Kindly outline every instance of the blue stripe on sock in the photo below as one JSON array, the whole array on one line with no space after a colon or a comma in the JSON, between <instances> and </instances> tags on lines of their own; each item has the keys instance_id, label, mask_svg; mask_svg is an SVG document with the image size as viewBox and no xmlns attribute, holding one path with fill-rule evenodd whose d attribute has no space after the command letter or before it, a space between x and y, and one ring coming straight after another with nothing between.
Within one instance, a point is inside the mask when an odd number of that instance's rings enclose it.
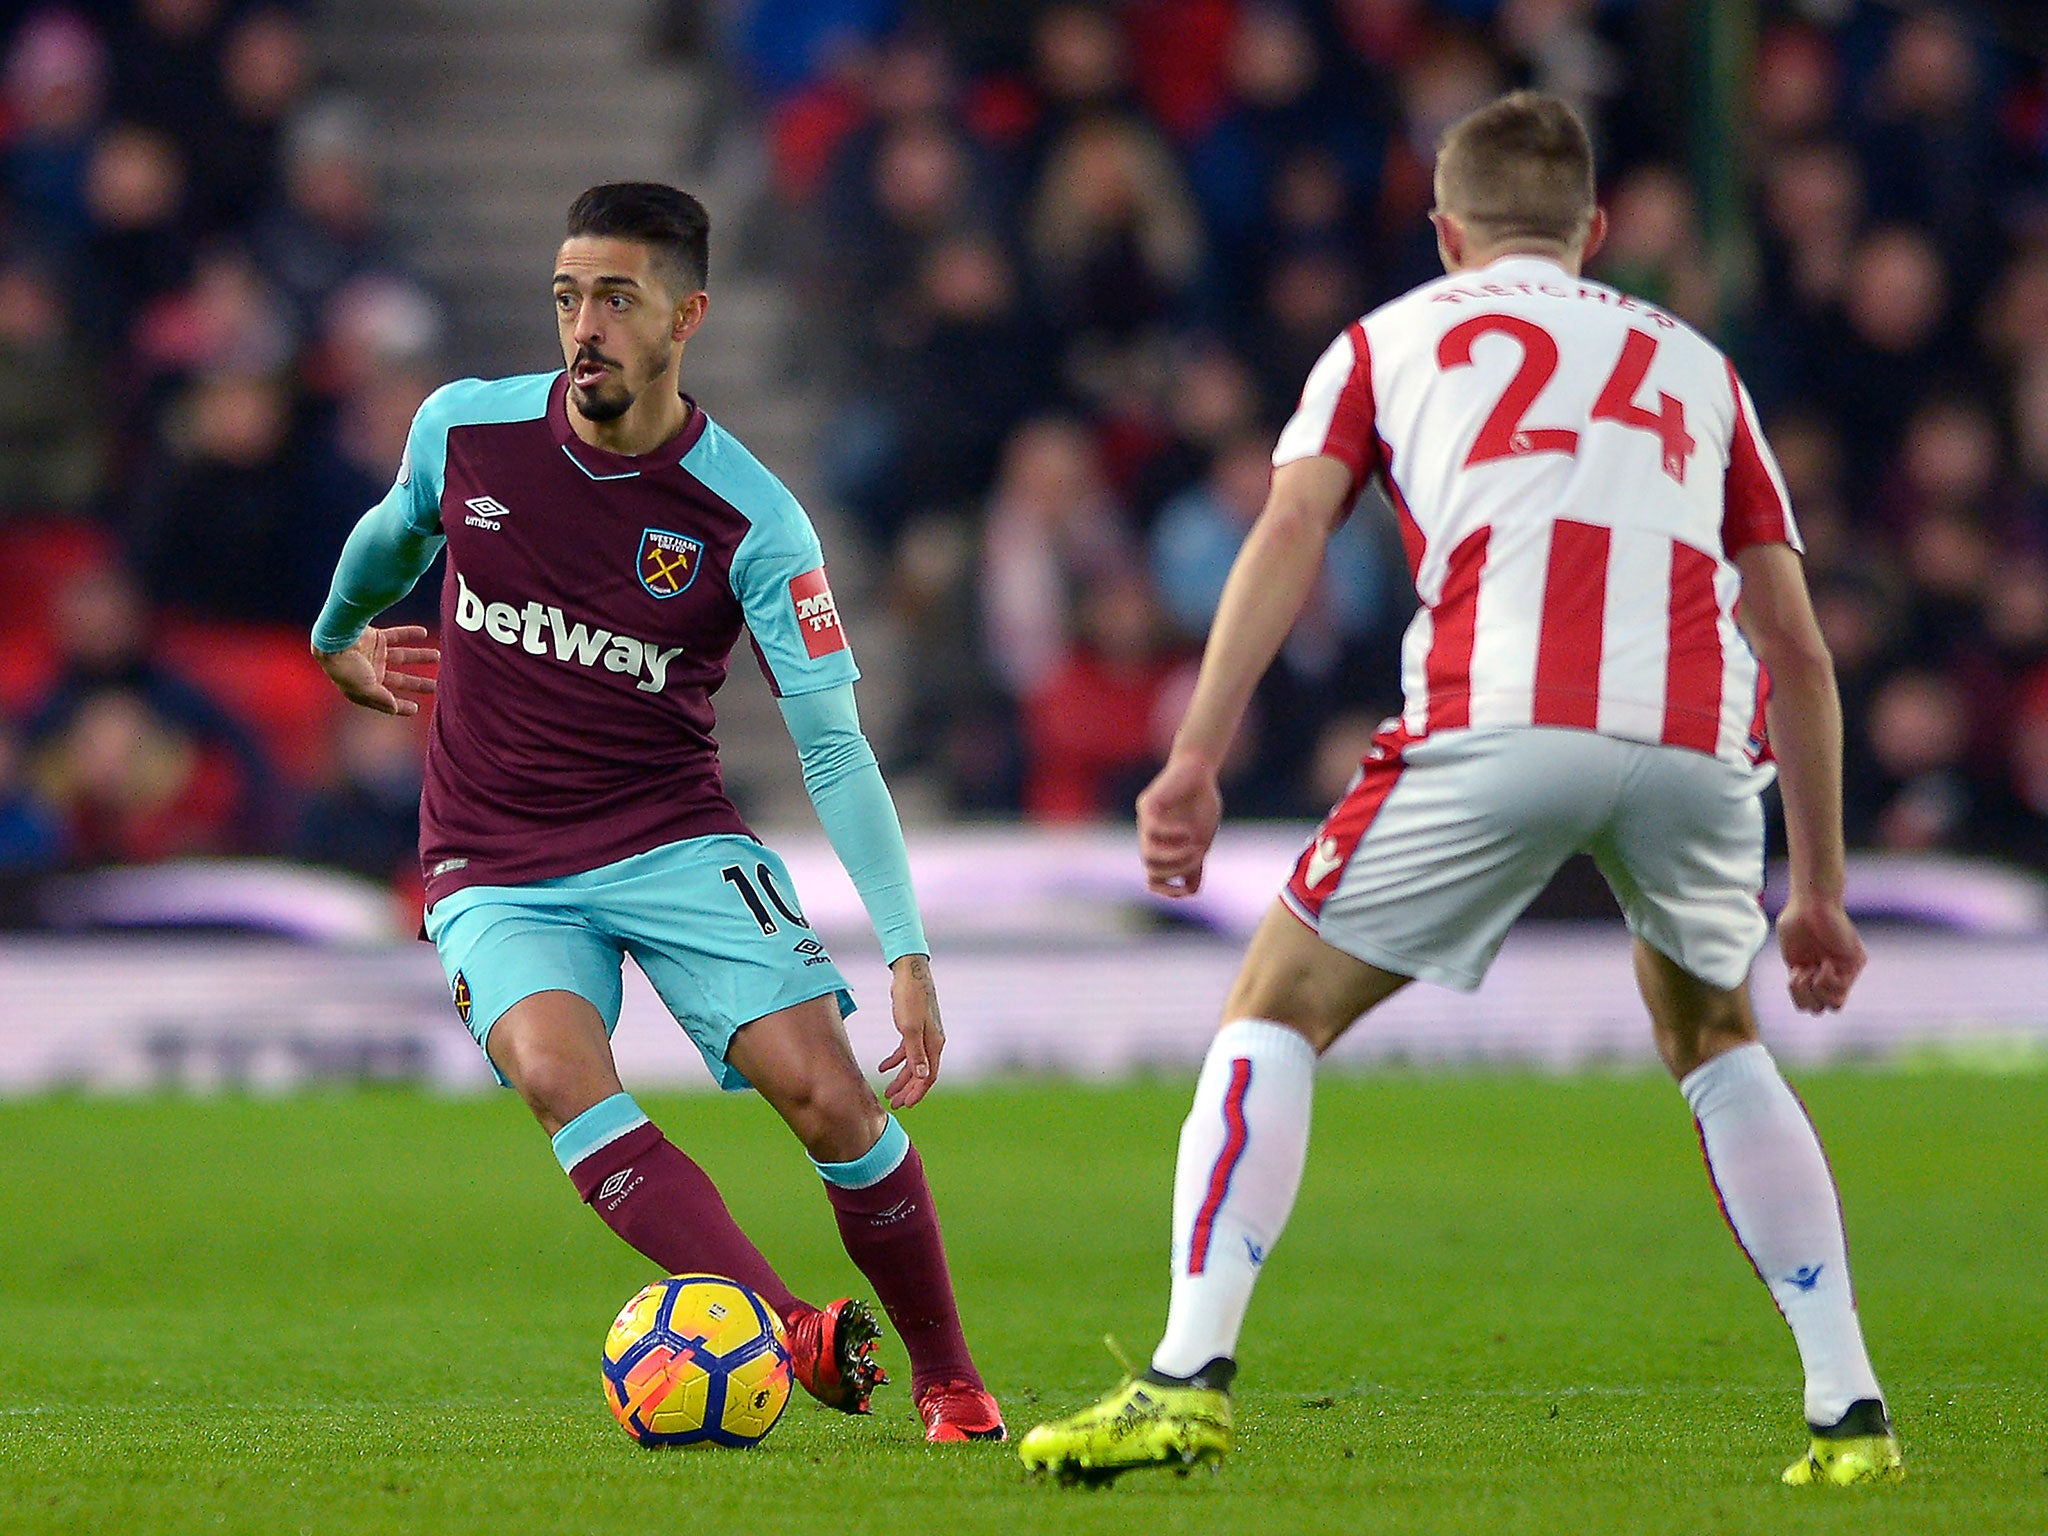
<instances>
[{"instance_id":1,"label":"blue stripe on sock","mask_svg":"<svg viewBox=\"0 0 2048 1536\"><path fill-rule=\"evenodd\" d=\"M876 1144L861 1157L847 1162L825 1163L812 1159L824 1181L843 1188L860 1189L881 1182L898 1168L911 1149L910 1137L894 1116L890 1115Z\"/></svg>"},{"instance_id":2,"label":"blue stripe on sock","mask_svg":"<svg viewBox=\"0 0 2048 1536\"><path fill-rule=\"evenodd\" d=\"M647 1118L630 1094L622 1091L607 1098L583 1112L556 1132L552 1138L554 1152L565 1172L606 1145L647 1122Z\"/></svg>"}]
</instances>

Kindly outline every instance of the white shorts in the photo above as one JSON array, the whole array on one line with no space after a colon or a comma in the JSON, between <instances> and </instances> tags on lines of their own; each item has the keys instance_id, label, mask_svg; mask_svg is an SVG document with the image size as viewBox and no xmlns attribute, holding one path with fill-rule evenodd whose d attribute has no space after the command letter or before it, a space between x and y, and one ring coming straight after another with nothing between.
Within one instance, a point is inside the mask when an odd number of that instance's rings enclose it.
<instances>
[{"instance_id":1,"label":"white shorts","mask_svg":"<svg viewBox=\"0 0 2048 1536\"><path fill-rule=\"evenodd\" d=\"M1358 775L1303 852L1281 898L1325 943L1384 970L1469 991L1477 988L1512 924L1572 854L1590 852L1618 900L1632 932L1696 977L1726 990L1742 984L1768 932L1760 900L1764 874L1762 791L1776 776L1773 766L1739 767L1689 749L1623 740L1579 729L1536 727L1454 731L1410 741L1397 723L1378 736Z\"/></svg>"}]
</instances>

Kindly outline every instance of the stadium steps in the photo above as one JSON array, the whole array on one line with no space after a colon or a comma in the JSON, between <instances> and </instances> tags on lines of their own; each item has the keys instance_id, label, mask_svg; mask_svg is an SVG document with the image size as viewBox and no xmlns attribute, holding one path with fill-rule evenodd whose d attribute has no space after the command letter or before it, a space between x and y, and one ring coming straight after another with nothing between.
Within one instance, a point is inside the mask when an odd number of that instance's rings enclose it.
<instances>
[{"instance_id":1,"label":"stadium steps","mask_svg":"<svg viewBox=\"0 0 2048 1536\"><path fill-rule=\"evenodd\" d=\"M865 674L862 708L879 753L894 715L897 639L871 599L858 545L819 497L815 466L824 410L817 382L806 375L796 305L751 249L763 186L758 143L747 131L718 132L715 83L702 64L656 50L658 5L652 0L578 0L569 30L560 0L324 0L311 19L322 64L333 82L368 106L378 124L388 213L403 250L446 301L450 326L447 361L451 376L516 374L558 365L546 282L567 204L584 187L606 179L657 178L688 186L704 200L714 223L711 322L690 346L685 387L788 483L817 519L831 557L835 590L855 613L852 630ZM716 701L729 786L749 817L765 827L812 823L796 760L771 696L743 646Z\"/></svg>"}]
</instances>

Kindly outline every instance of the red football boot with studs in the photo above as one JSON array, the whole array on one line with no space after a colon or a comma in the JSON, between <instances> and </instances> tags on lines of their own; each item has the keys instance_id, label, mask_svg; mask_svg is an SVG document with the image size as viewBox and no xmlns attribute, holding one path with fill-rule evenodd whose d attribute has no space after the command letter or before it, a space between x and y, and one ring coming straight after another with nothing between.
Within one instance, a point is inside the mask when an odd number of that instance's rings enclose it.
<instances>
[{"instance_id":1,"label":"red football boot with studs","mask_svg":"<svg viewBox=\"0 0 2048 1536\"><path fill-rule=\"evenodd\" d=\"M872 1353L882 1331L867 1303L842 1297L825 1307L806 1313L786 1326L793 1371L797 1382L813 1397L830 1408L852 1414L868 1414L874 1389L889 1379Z\"/></svg>"}]
</instances>

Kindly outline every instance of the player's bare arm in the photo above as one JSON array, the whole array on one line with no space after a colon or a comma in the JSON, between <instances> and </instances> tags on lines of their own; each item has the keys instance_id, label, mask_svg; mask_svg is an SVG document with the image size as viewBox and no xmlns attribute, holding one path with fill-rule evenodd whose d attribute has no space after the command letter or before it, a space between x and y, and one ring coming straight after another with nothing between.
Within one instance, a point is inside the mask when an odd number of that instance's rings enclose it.
<instances>
[{"instance_id":1,"label":"player's bare arm","mask_svg":"<svg viewBox=\"0 0 2048 1536\"><path fill-rule=\"evenodd\" d=\"M414 716L421 706L413 695L433 695L436 686L434 677L393 669L439 663L439 650L423 643L430 637L425 627L409 625L386 628L366 628L351 646L335 653L313 649L316 660L341 692L354 704L393 716Z\"/></svg>"},{"instance_id":2,"label":"player's bare arm","mask_svg":"<svg viewBox=\"0 0 2048 1536\"><path fill-rule=\"evenodd\" d=\"M1267 502L1232 566L1207 643L1195 692L1176 736L1167 764L1137 800L1140 850L1150 890L1175 898L1199 890L1203 864L1221 817L1218 772L1255 689L1292 628L1319 578L1328 540L1352 503L1351 470L1334 458L1317 455L1277 468Z\"/></svg>"},{"instance_id":3,"label":"player's bare arm","mask_svg":"<svg viewBox=\"0 0 2048 1536\"><path fill-rule=\"evenodd\" d=\"M937 1079L945 1035L928 955L914 953L901 956L891 964L891 1000L893 1019L901 1037L900 1046L879 1064L879 1071L896 1073L884 1092L890 1107L903 1110L919 1102Z\"/></svg>"},{"instance_id":4,"label":"player's bare arm","mask_svg":"<svg viewBox=\"0 0 2048 1536\"><path fill-rule=\"evenodd\" d=\"M1790 866L1790 895L1777 927L1794 1003L1805 1012L1840 1009L1865 962L1865 952L1844 907L1845 858L1841 808L1841 710L1832 663L1814 614L1798 554L1785 544L1765 544L1746 549L1735 557L1743 579L1739 621L1773 683L1766 717L1779 770Z\"/></svg>"}]
</instances>

